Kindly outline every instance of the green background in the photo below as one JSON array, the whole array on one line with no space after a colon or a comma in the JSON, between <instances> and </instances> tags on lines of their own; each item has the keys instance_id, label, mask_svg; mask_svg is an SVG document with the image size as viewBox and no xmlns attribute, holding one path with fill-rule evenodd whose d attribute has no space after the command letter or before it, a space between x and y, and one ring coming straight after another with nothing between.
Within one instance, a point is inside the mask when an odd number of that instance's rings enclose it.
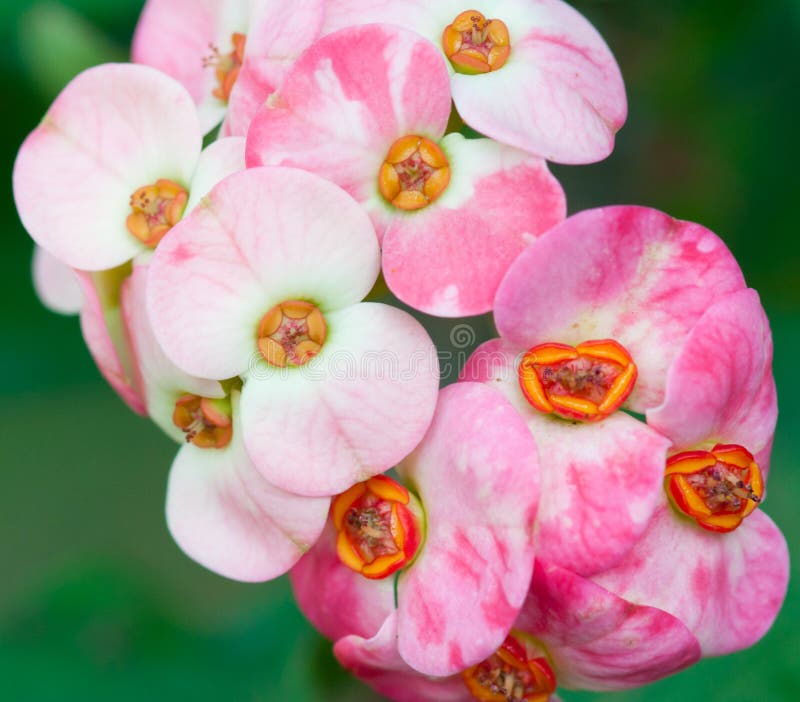
<instances>
[{"instance_id":1,"label":"green background","mask_svg":"<svg viewBox=\"0 0 800 702\"><path fill-rule=\"evenodd\" d=\"M163 519L165 478L175 447L145 420L133 416L101 381L83 345L76 320L50 314L40 306L32 291L29 270L32 245L19 224L10 194L10 174L16 149L58 91L77 70L103 60L124 59L140 5L136 0L76 0L62 5L5 0L0 7L3 172L7 174L2 195L2 285L0 447L0 699L24 702L215 700L248 701L372 700L371 694L339 671L326 643L307 626L292 603L286 581L254 586L229 582L194 565L172 544ZM784 530L792 551L800 535L799 384L796 349L800 346L800 238L796 223L799 189L797 126L800 121L800 4L796 1L609 0L576 3L601 29L619 59L628 87L631 115L612 158L592 167L554 168L566 187L572 211L612 203L645 204L708 226L724 238L738 258L750 284L760 291L773 325L781 411L766 509ZM752 650L709 662L637 692L603 695L606 700L794 701L800 698L800 605L797 567L785 607L771 633ZM450 323L425 320L444 348L449 348ZM566 700L602 699L594 695L566 693ZM486 319L475 323L488 336Z\"/></svg>"}]
</instances>

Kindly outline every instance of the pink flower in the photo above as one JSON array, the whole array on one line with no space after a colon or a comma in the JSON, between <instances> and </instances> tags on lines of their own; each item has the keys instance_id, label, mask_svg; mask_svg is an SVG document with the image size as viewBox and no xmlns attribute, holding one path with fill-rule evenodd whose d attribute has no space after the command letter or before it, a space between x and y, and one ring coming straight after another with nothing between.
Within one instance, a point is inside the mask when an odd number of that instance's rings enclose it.
<instances>
[{"instance_id":1,"label":"pink flower","mask_svg":"<svg viewBox=\"0 0 800 702\"><path fill-rule=\"evenodd\" d=\"M467 124L489 137L555 162L577 164L601 160L612 153L615 135L626 120L627 105L622 77L610 50L592 25L570 6L558 0L497 0L470 5L460 0L373 0L328 0L323 34L350 26L377 22L395 24L420 33L444 53L450 70L450 87L457 111Z\"/></svg>"},{"instance_id":2,"label":"pink flower","mask_svg":"<svg viewBox=\"0 0 800 702\"><path fill-rule=\"evenodd\" d=\"M438 365L433 344L423 328L405 312L382 304L360 303L372 287L378 274L379 251L369 219L352 199L338 187L312 174L292 169L258 168L237 173L218 184L193 212L176 226L153 256L148 284L148 310L157 338L170 360L190 375L221 381L242 376L241 419L245 446L266 480L287 491L316 496L332 495L391 467L411 450L423 436L433 414L438 387Z\"/></svg>"},{"instance_id":3,"label":"pink flower","mask_svg":"<svg viewBox=\"0 0 800 702\"><path fill-rule=\"evenodd\" d=\"M241 140L211 145L201 157L202 136L193 102L183 87L168 76L145 66L107 64L87 70L75 78L56 99L39 127L30 134L19 151L14 171L14 195L22 222L34 240L51 254L72 268L89 271L110 270L155 247L167 232L220 177L241 167Z\"/></svg>"},{"instance_id":4,"label":"pink flower","mask_svg":"<svg viewBox=\"0 0 800 702\"><path fill-rule=\"evenodd\" d=\"M287 68L318 36L323 18L323 0L293 0L289 3L278 0L147 0L133 39L132 60L159 69L179 81L190 93L199 110L203 133L209 132L224 120L221 133L226 136L244 136L254 114L267 97L278 87Z\"/></svg>"},{"instance_id":5,"label":"pink flower","mask_svg":"<svg viewBox=\"0 0 800 702\"><path fill-rule=\"evenodd\" d=\"M662 483L669 439L619 409L624 407L640 414L663 403L669 368L708 306L745 287L740 269L722 241L702 226L674 220L659 212L639 207L612 207L579 213L546 234L515 260L499 288L495 303L495 321L502 338L487 343L472 356L463 372L464 379L485 381L502 390L525 418L539 446L545 499L537 517L537 553L546 561L586 576L612 567L642 537L663 498Z\"/></svg>"},{"instance_id":6,"label":"pink flower","mask_svg":"<svg viewBox=\"0 0 800 702\"><path fill-rule=\"evenodd\" d=\"M626 598L661 608L683 621L699 640L704 657L722 655L751 646L765 634L776 617L786 593L789 561L786 543L778 528L758 507L763 495L778 407L772 370L772 342L768 322L754 290L742 290L715 303L699 320L669 369L663 403L647 411L648 423L673 440L665 483L666 494L642 538L625 558L608 571L593 578L602 585Z\"/></svg>"},{"instance_id":7,"label":"pink flower","mask_svg":"<svg viewBox=\"0 0 800 702\"><path fill-rule=\"evenodd\" d=\"M438 678L423 676L408 666L398 652L399 612L390 614L378 632L371 639L353 634L339 639L334 646L335 655L344 666L384 695L398 702L466 702L497 699L497 688L519 695L507 698L556 702L555 688L595 690L621 690L640 686L676 672L696 662L700 653L697 640L679 620L660 610L626 601L583 578L561 568L537 561L529 596L508 638L485 660L454 675Z\"/></svg>"},{"instance_id":8,"label":"pink flower","mask_svg":"<svg viewBox=\"0 0 800 702\"><path fill-rule=\"evenodd\" d=\"M318 41L293 65L283 84L254 119L247 141L247 164L295 166L317 173L341 186L369 211L383 248L382 266L387 285L400 299L419 310L442 316L472 315L488 311L499 282L511 262L538 235L565 217L564 193L541 159L485 139L468 140L457 134L445 135L451 107L448 71L440 52L423 38L397 27L377 25L343 30Z\"/></svg>"},{"instance_id":9,"label":"pink flower","mask_svg":"<svg viewBox=\"0 0 800 702\"><path fill-rule=\"evenodd\" d=\"M239 407L240 385L196 378L182 372L167 359L153 335L144 307L148 266L137 266L123 284L121 306L148 414L169 435L184 444L174 460L169 478L166 507L168 526L176 542L190 557L219 574L243 581L261 581L274 578L286 572L317 539L325 524L330 501L325 498L308 498L289 494L269 484L256 469L244 448Z\"/></svg>"},{"instance_id":10,"label":"pink flower","mask_svg":"<svg viewBox=\"0 0 800 702\"><path fill-rule=\"evenodd\" d=\"M388 564L396 555L401 560L397 588L397 651L406 664L427 675L449 675L483 660L503 642L525 599L533 568L532 529L539 497L538 468L535 445L523 422L502 395L478 384L456 384L441 391L434 421L421 445L397 469L408 489L384 477L381 484L366 483L333 500L332 523L324 537L293 569L291 577L300 607L323 633L334 640L350 634L371 637L395 608L394 584Z\"/></svg>"}]
</instances>

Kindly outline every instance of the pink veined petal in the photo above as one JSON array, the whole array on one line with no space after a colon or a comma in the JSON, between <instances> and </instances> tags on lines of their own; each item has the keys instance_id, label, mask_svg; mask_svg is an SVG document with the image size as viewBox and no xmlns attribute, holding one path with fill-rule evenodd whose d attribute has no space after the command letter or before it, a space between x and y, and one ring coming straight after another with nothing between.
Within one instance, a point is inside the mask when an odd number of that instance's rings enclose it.
<instances>
[{"instance_id":1,"label":"pink veined petal","mask_svg":"<svg viewBox=\"0 0 800 702\"><path fill-rule=\"evenodd\" d=\"M618 690L641 686L672 674L695 663L700 658L700 647L695 637L678 619L654 607L632 604L588 580L537 558L530 594L514 628L533 636L543 644L553 667L558 685L571 689Z\"/></svg>"},{"instance_id":2,"label":"pink veined petal","mask_svg":"<svg viewBox=\"0 0 800 702\"><path fill-rule=\"evenodd\" d=\"M280 90L272 96L255 117L248 135L246 159L248 166L261 165L293 166L309 170L338 184L372 212L377 226L386 220L386 205L378 190L379 172L392 144L401 137L414 134L437 140L444 134L451 108L448 73L441 53L422 37L402 29L386 25L370 25L342 30L319 41L302 56L288 73Z\"/></svg>"},{"instance_id":3,"label":"pink veined petal","mask_svg":"<svg viewBox=\"0 0 800 702\"><path fill-rule=\"evenodd\" d=\"M283 0L261 0L254 7L247 38L245 60L230 96L226 118L222 128L225 135L245 136L255 114L271 93L279 87L287 71L302 52L310 46L319 35L323 19L324 9L324 0L293 0L289 4Z\"/></svg>"},{"instance_id":4,"label":"pink veined petal","mask_svg":"<svg viewBox=\"0 0 800 702\"><path fill-rule=\"evenodd\" d=\"M536 525L536 556L585 576L605 570L617 562L632 548L648 527L649 520L664 498L662 480L670 441L643 423L621 412L597 423L574 423L541 413L530 405L520 390L517 373L518 355L508 341L497 339L485 343L473 353L462 372L462 379L480 381L503 392L524 419L537 444L541 466L543 500L538 513Z\"/></svg>"},{"instance_id":5,"label":"pink veined petal","mask_svg":"<svg viewBox=\"0 0 800 702\"><path fill-rule=\"evenodd\" d=\"M559 342L573 345L589 340L614 339L627 348L638 367L638 379L627 405L639 413L662 403L667 371L695 323L713 303L746 286L740 269L729 250L717 236L700 225L675 220L657 210L623 205L586 211L573 216L551 230L519 256L500 285L495 301L495 320L501 335L523 349L545 342Z\"/></svg>"},{"instance_id":6,"label":"pink veined petal","mask_svg":"<svg viewBox=\"0 0 800 702\"><path fill-rule=\"evenodd\" d=\"M168 357L186 372L201 377L224 379L246 372L257 359L256 333L261 317L273 306L287 300L312 300L325 314L360 300L369 292L378 274L379 252L372 227L364 211L338 187L314 175L293 169L259 168L239 172L220 182L193 212L172 229L153 255L148 286L148 312L157 338Z\"/></svg>"},{"instance_id":7,"label":"pink veined petal","mask_svg":"<svg viewBox=\"0 0 800 702\"><path fill-rule=\"evenodd\" d=\"M381 694L396 702L475 702L460 675L443 678L431 678L416 672L404 662L398 651L397 642L398 614L392 613L372 639L353 635L339 639L334 646L334 653L341 665Z\"/></svg>"},{"instance_id":8,"label":"pink veined petal","mask_svg":"<svg viewBox=\"0 0 800 702\"><path fill-rule=\"evenodd\" d=\"M452 78L452 92L457 109L466 123L487 136L555 162L577 164L600 161L613 151L615 135L627 118L627 103L623 80L618 66L609 48L594 27L572 7L558 0L498 0L492 4L491 17L506 21L511 37L511 54L505 67L487 74L472 76L455 73Z\"/></svg>"},{"instance_id":9,"label":"pink veined petal","mask_svg":"<svg viewBox=\"0 0 800 702\"><path fill-rule=\"evenodd\" d=\"M230 578L248 582L258 582L273 579L287 572L316 541L323 529L329 509L329 500L291 495L276 488L263 479L251 462L242 444L237 397L232 396L234 429L232 442L224 449L202 449L188 443L179 452L170 471L166 505L168 525L174 539L185 553L208 569Z\"/></svg>"},{"instance_id":10,"label":"pink veined petal","mask_svg":"<svg viewBox=\"0 0 800 702\"><path fill-rule=\"evenodd\" d=\"M728 296L711 307L697 323L669 371L664 402L658 407L648 412L648 423L674 442L675 450L688 449L707 441L740 444L756 455L769 448L774 433L778 410L772 373L772 341L769 323L755 290L746 289Z\"/></svg>"},{"instance_id":11,"label":"pink veined petal","mask_svg":"<svg viewBox=\"0 0 800 702\"><path fill-rule=\"evenodd\" d=\"M66 315L74 315L80 312L83 301L80 282L75 271L41 247L35 245L32 261L32 273L34 289L39 299L45 307L56 313Z\"/></svg>"},{"instance_id":12,"label":"pink veined petal","mask_svg":"<svg viewBox=\"0 0 800 702\"><path fill-rule=\"evenodd\" d=\"M244 155L245 141L243 137L230 137L217 140L204 149L197 163L191 182L190 196L184 213L188 215L213 188L217 184L226 177L245 169Z\"/></svg>"},{"instance_id":13,"label":"pink veined petal","mask_svg":"<svg viewBox=\"0 0 800 702\"><path fill-rule=\"evenodd\" d=\"M79 271L78 276L84 301L81 311L80 320L81 328L85 342L101 374L129 407L138 414L146 415L146 405L138 385L138 374L127 341L118 299L104 305L97 287L103 285L103 280L96 280L91 273Z\"/></svg>"},{"instance_id":14,"label":"pink veined petal","mask_svg":"<svg viewBox=\"0 0 800 702\"><path fill-rule=\"evenodd\" d=\"M404 311L379 303L363 303L326 315L328 336L319 355L300 368L281 369L261 363L247 376L242 398L243 424L247 449L266 478L287 491L308 495L331 495L343 492L352 485L390 469L418 444L431 422L438 392L438 362L434 345L422 326Z\"/></svg>"},{"instance_id":15,"label":"pink veined petal","mask_svg":"<svg viewBox=\"0 0 800 702\"><path fill-rule=\"evenodd\" d=\"M789 573L789 560L786 542L779 529L762 510L755 511L733 532L722 534L704 530L691 520L678 516L666 503L654 517L646 534L624 560L613 569L594 578L602 586L630 601L660 608L683 621L700 642L703 657L724 655L752 646L769 630L780 609L786 593Z\"/></svg>"},{"instance_id":16,"label":"pink veined petal","mask_svg":"<svg viewBox=\"0 0 800 702\"><path fill-rule=\"evenodd\" d=\"M148 414L159 427L178 442L185 442L185 433L172 422L177 398L187 393L210 398L223 398L226 394L219 382L190 376L179 369L167 358L154 336L151 325L146 313L146 291L148 267L144 265L134 265L131 275L123 282L121 294L121 309L128 341L138 379L138 387L142 388Z\"/></svg>"},{"instance_id":17,"label":"pink veined petal","mask_svg":"<svg viewBox=\"0 0 800 702\"><path fill-rule=\"evenodd\" d=\"M131 259L145 248L126 228L130 197L139 188L165 177L187 187L201 149L202 137L195 107L188 92L175 80L149 67L124 64L106 64L85 70L62 91L40 124L27 138L17 156L13 175L15 201L24 226L37 243L71 267L84 270L111 269Z\"/></svg>"},{"instance_id":18,"label":"pink veined petal","mask_svg":"<svg viewBox=\"0 0 800 702\"><path fill-rule=\"evenodd\" d=\"M413 668L427 675L452 675L487 658L503 643L525 598L531 578L534 557L533 526L539 499L539 466L535 444L521 418L501 394L479 383L461 383L442 389L432 425L418 449L397 467L402 477L417 491L426 515L426 538L414 563L400 575L398 586L398 627L400 656Z\"/></svg>"},{"instance_id":19,"label":"pink veined petal","mask_svg":"<svg viewBox=\"0 0 800 702\"><path fill-rule=\"evenodd\" d=\"M366 638L372 637L377 633L388 616L395 611L393 578L375 580L369 579L347 567L340 560L336 550L336 532L329 520L328 524L316 544L290 571L290 578L298 607L314 626L327 638L335 641L343 637L353 635Z\"/></svg>"},{"instance_id":20,"label":"pink veined petal","mask_svg":"<svg viewBox=\"0 0 800 702\"><path fill-rule=\"evenodd\" d=\"M566 202L563 189L542 160L486 139L468 140L457 134L450 134L441 143L450 161L452 179L447 189L439 199L420 212L397 213L383 239L383 272L388 286L397 297L414 308L433 315L449 317L478 315L490 310L500 281L516 257L540 235L563 220L566 215Z\"/></svg>"},{"instance_id":21,"label":"pink veined petal","mask_svg":"<svg viewBox=\"0 0 800 702\"><path fill-rule=\"evenodd\" d=\"M437 0L436 4L423 0L337 0L327 0L326 5L325 21L323 27L323 35L348 27L376 23L382 23L400 26L419 33L440 48L443 29L465 8L463 0Z\"/></svg>"}]
</instances>

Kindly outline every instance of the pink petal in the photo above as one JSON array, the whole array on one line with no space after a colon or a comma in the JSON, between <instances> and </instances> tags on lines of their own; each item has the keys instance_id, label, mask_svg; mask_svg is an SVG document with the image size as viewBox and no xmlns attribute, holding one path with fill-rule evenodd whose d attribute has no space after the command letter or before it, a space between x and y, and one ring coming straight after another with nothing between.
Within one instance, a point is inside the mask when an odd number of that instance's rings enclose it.
<instances>
[{"instance_id":1,"label":"pink petal","mask_svg":"<svg viewBox=\"0 0 800 702\"><path fill-rule=\"evenodd\" d=\"M789 562L786 543L780 531L762 510L755 511L733 532L721 534L703 530L692 521L678 516L665 504L655 516L646 534L625 559L613 569L594 578L600 585L633 602L657 607L682 620L700 642L703 657L723 655L752 646L768 631L779 611L786 594Z\"/></svg>"},{"instance_id":2,"label":"pink petal","mask_svg":"<svg viewBox=\"0 0 800 702\"><path fill-rule=\"evenodd\" d=\"M461 383L442 389L433 423L419 448L398 467L400 472L417 491L426 514L426 538L416 561L400 576L398 587L398 626L400 654L409 665L423 673L442 676L456 673L487 658L503 643L525 598L533 569L533 525L539 500L539 468L535 445L523 421L501 394L479 383Z\"/></svg>"},{"instance_id":3,"label":"pink petal","mask_svg":"<svg viewBox=\"0 0 800 702\"><path fill-rule=\"evenodd\" d=\"M558 685L573 689L618 690L640 686L674 673L695 663L700 658L700 648L696 639L678 619L654 607L636 605L626 601L597 585L566 570L537 559L530 594L515 628L533 636L543 644L553 667Z\"/></svg>"},{"instance_id":4,"label":"pink petal","mask_svg":"<svg viewBox=\"0 0 800 702\"><path fill-rule=\"evenodd\" d=\"M266 478L287 491L309 495L333 495L392 467L416 446L428 427L435 408L438 389L438 362L433 344L423 327L404 311L382 304L364 303L326 315L330 333L319 355L305 366L286 371L262 364L252 371L241 396L246 446Z\"/></svg>"},{"instance_id":5,"label":"pink petal","mask_svg":"<svg viewBox=\"0 0 800 702\"><path fill-rule=\"evenodd\" d=\"M639 377L627 404L638 413L662 403L667 371L695 323L713 303L745 286L742 274L733 256L718 237L699 225L675 220L660 212L646 208L625 206L595 209L572 216L540 239L516 260L500 285L495 302L495 318L499 332L522 350L543 342L559 342L573 345L588 340L615 339L627 348L638 367Z\"/></svg>"},{"instance_id":6,"label":"pink petal","mask_svg":"<svg viewBox=\"0 0 800 702\"><path fill-rule=\"evenodd\" d=\"M388 617L378 633L371 639L353 635L341 639L334 645L334 653L342 666L375 689L378 693L398 702L475 702L460 675L436 679L419 674L408 666L400 656L397 646L397 615L393 614Z\"/></svg>"},{"instance_id":7,"label":"pink petal","mask_svg":"<svg viewBox=\"0 0 800 702\"><path fill-rule=\"evenodd\" d=\"M243 137L230 137L217 140L204 149L201 154L192 177L190 189L190 196L186 207L185 214L190 213L209 192L222 180L228 176L245 169L244 155L245 141Z\"/></svg>"},{"instance_id":8,"label":"pink petal","mask_svg":"<svg viewBox=\"0 0 800 702\"><path fill-rule=\"evenodd\" d=\"M383 272L389 287L402 301L428 314L451 317L477 315L490 310L499 284L511 264L523 250L541 234L564 219L567 211L564 192L543 161L486 139L467 140L456 133L443 139L442 146L450 161L452 180L444 194L424 210L394 219L383 240Z\"/></svg>"},{"instance_id":9,"label":"pink petal","mask_svg":"<svg viewBox=\"0 0 800 702\"><path fill-rule=\"evenodd\" d=\"M301 57L287 75L281 88L257 114L248 133L247 162L249 166L269 164L300 167L318 174L338 184L375 214L376 222L386 220L388 206L378 192L379 170L393 142L411 133L438 140L444 133L451 109L448 75L441 52L421 37L396 27L373 25L342 30L319 41Z\"/></svg>"},{"instance_id":10,"label":"pink petal","mask_svg":"<svg viewBox=\"0 0 800 702\"><path fill-rule=\"evenodd\" d=\"M661 433L673 440L676 450L686 449L710 440L722 443L734 443L744 446L755 455L762 454L770 447L775 428L778 408L772 371L772 341L769 324L756 292L748 289L732 294L711 307L696 324L668 373L665 398L663 404L648 412L648 422Z\"/></svg>"},{"instance_id":11,"label":"pink petal","mask_svg":"<svg viewBox=\"0 0 800 702\"><path fill-rule=\"evenodd\" d=\"M184 552L203 566L229 578L250 582L270 580L287 572L316 541L323 529L329 508L329 500L290 495L272 486L260 476L247 455L242 444L237 402L233 396L234 433L232 443L224 449L202 449L188 443L178 453L170 473L167 496L167 521L173 537Z\"/></svg>"},{"instance_id":12,"label":"pink petal","mask_svg":"<svg viewBox=\"0 0 800 702\"><path fill-rule=\"evenodd\" d=\"M315 545L289 572L295 598L300 609L313 625L326 637L334 641L346 636L353 635L368 638L376 634L387 617L395 611L394 596L394 579L371 580L343 565L336 551L336 533L330 522Z\"/></svg>"},{"instance_id":13,"label":"pink petal","mask_svg":"<svg viewBox=\"0 0 800 702\"><path fill-rule=\"evenodd\" d=\"M23 224L37 243L71 267L86 270L111 269L131 259L145 248L126 228L130 196L140 187L166 177L187 187L201 148L201 133L195 108L188 93L179 83L150 67L108 63L83 72L62 91L39 126L28 137L19 151L14 171L14 195Z\"/></svg>"},{"instance_id":14,"label":"pink petal","mask_svg":"<svg viewBox=\"0 0 800 702\"><path fill-rule=\"evenodd\" d=\"M262 168L235 173L216 186L199 207L172 229L152 257L147 309L157 337L168 357L186 372L200 377L223 379L244 373L256 362L256 329L262 316L277 303L298 298L313 300L325 313L360 301L369 291L377 278L379 251L369 219L352 199L337 187L313 175L298 170Z\"/></svg>"},{"instance_id":15,"label":"pink petal","mask_svg":"<svg viewBox=\"0 0 800 702\"><path fill-rule=\"evenodd\" d=\"M602 160L613 151L615 133L622 127L627 115L627 103L623 80L613 55L600 35L586 19L570 6L558 0L525 0L519 3L507 0L493 5L490 16L506 21L513 42L508 63L497 71L477 76L455 74L452 78L452 92L457 109L466 123L485 135L555 162L577 164Z\"/></svg>"},{"instance_id":16,"label":"pink petal","mask_svg":"<svg viewBox=\"0 0 800 702\"><path fill-rule=\"evenodd\" d=\"M480 346L468 361L462 374L462 379L480 380L503 392L524 419L537 444L541 466L543 494L548 497L540 505L536 527L537 557L585 576L607 569L621 559L634 545L646 530L651 516L664 499L662 484L669 441L643 423L623 413L618 413L598 423L575 423L542 414L528 403L520 390L517 375L518 357L509 342L498 339Z\"/></svg>"},{"instance_id":17,"label":"pink petal","mask_svg":"<svg viewBox=\"0 0 800 702\"><path fill-rule=\"evenodd\" d=\"M111 297L104 291L99 291L98 287L104 285L103 274L77 273L84 301L81 311L80 322L84 340L101 374L129 407L138 414L146 415L146 405L137 381L138 375L125 334L122 317L119 305L118 292ZM105 304L101 300L101 295L105 300Z\"/></svg>"},{"instance_id":18,"label":"pink petal","mask_svg":"<svg viewBox=\"0 0 800 702\"><path fill-rule=\"evenodd\" d=\"M80 312L83 300L80 283L76 272L68 266L39 246L35 246L32 261L32 270L33 282L36 293L43 305L53 312L65 315L74 315Z\"/></svg>"},{"instance_id":19,"label":"pink petal","mask_svg":"<svg viewBox=\"0 0 800 702\"><path fill-rule=\"evenodd\" d=\"M348 27L367 24L382 23L400 26L411 30L425 37L439 47L443 30L464 8L462 0L437 0L436 4L424 0L327 0L323 35Z\"/></svg>"}]
</instances>

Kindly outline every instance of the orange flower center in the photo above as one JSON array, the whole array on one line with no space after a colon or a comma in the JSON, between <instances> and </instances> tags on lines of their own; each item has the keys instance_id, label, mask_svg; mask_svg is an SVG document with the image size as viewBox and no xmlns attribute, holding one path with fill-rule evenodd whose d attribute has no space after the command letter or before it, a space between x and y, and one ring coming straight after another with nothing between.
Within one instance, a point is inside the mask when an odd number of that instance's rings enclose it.
<instances>
[{"instance_id":1,"label":"orange flower center","mask_svg":"<svg viewBox=\"0 0 800 702\"><path fill-rule=\"evenodd\" d=\"M188 199L188 191L172 180L160 179L153 184L140 187L130 197L131 214L127 216L126 225L129 232L147 246L155 247L172 227L182 218Z\"/></svg>"},{"instance_id":2,"label":"orange flower center","mask_svg":"<svg viewBox=\"0 0 800 702\"><path fill-rule=\"evenodd\" d=\"M219 86L212 91L213 96L224 102L228 102L231 92L238 77L244 58L246 43L246 35L241 33L234 33L231 37L232 51L223 55L214 44L208 45L212 53L203 59L203 67L214 67Z\"/></svg>"},{"instance_id":3,"label":"orange flower center","mask_svg":"<svg viewBox=\"0 0 800 702\"><path fill-rule=\"evenodd\" d=\"M468 10L458 15L453 22L445 28L442 38L442 46L453 67L457 72L471 75L487 73L501 69L509 58L511 50L509 31L505 23L497 19L487 19L480 11Z\"/></svg>"},{"instance_id":4,"label":"orange flower center","mask_svg":"<svg viewBox=\"0 0 800 702\"><path fill-rule=\"evenodd\" d=\"M613 340L586 341L575 347L557 343L547 343L531 348L523 357L518 369L519 382L524 395L534 407L545 413L552 413L564 418L586 421L598 421L610 415L620 407L633 390L637 376L637 368L626 349Z\"/></svg>"},{"instance_id":5,"label":"orange flower center","mask_svg":"<svg viewBox=\"0 0 800 702\"><path fill-rule=\"evenodd\" d=\"M420 542L419 519L410 506L412 497L406 488L387 476L380 475L354 486L334 499L332 506L332 520L337 532L337 554L345 565L368 578L379 579L387 577L406 565L413 559Z\"/></svg>"},{"instance_id":6,"label":"orange flower center","mask_svg":"<svg viewBox=\"0 0 800 702\"><path fill-rule=\"evenodd\" d=\"M281 368L288 366L303 366L319 353L327 335L327 325L321 311L313 304L302 301L287 301L273 307L262 317L257 333L259 350L262 356L268 363Z\"/></svg>"},{"instance_id":7,"label":"orange flower center","mask_svg":"<svg viewBox=\"0 0 800 702\"><path fill-rule=\"evenodd\" d=\"M450 175L449 161L439 146L429 139L415 135L408 135L396 141L390 149L379 173L379 189L385 199L399 209L410 211L424 208L439 197L449 185Z\"/></svg>"},{"instance_id":8,"label":"orange flower center","mask_svg":"<svg viewBox=\"0 0 800 702\"><path fill-rule=\"evenodd\" d=\"M223 448L230 443L232 436L231 404L229 399L215 399L203 397L192 394L185 394L176 401L173 416L173 423L184 432L188 443L192 443L200 448Z\"/></svg>"},{"instance_id":9,"label":"orange flower center","mask_svg":"<svg viewBox=\"0 0 800 702\"><path fill-rule=\"evenodd\" d=\"M755 510L763 497L764 488L762 474L751 453L739 445L718 444L710 451L703 450L682 452L671 457L667 462L665 477L665 489L673 504L678 510L695 519L700 526L711 531L728 532L737 528L747 516Z\"/></svg>"},{"instance_id":10,"label":"orange flower center","mask_svg":"<svg viewBox=\"0 0 800 702\"><path fill-rule=\"evenodd\" d=\"M509 635L505 642L497 652L481 663L463 672L462 676L469 690L475 699L487 702L546 702L556 688L555 676L547 660L542 657L529 659L525 648L513 635Z\"/></svg>"}]
</instances>

